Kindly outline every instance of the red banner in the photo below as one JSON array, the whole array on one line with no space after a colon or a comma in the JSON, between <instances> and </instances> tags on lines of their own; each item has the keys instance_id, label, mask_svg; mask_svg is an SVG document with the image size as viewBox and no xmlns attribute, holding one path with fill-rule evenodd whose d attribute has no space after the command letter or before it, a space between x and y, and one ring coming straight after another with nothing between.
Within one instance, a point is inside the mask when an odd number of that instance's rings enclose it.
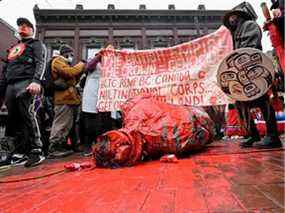
<instances>
[{"instance_id":1,"label":"red banner","mask_svg":"<svg viewBox=\"0 0 285 213\"><path fill-rule=\"evenodd\" d=\"M232 51L232 40L230 32L223 25L215 32L195 40L172 47L150 50L124 51L125 50L104 49L101 67L102 75L100 79L97 108L101 111L111 111L120 110L121 105L128 99L144 93L149 93L155 96L160 100L169 103L181 105L203 106L227 104L230 100L220 89L217 85L216 78L217 68L222 59Z\"/></svg>"}]
</instances>

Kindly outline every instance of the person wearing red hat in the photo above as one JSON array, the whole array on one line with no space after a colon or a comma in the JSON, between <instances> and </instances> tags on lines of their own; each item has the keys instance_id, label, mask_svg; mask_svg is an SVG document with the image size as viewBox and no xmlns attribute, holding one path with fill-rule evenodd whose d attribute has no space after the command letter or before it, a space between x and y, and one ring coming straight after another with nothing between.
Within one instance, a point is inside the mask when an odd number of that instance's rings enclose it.
<instances>
[{"instance_id":1,"label":"person wearing red hat","mask_svg":"<svg viewBox=\"0 0 285 213\"><path fill-rule=\"evenodd\" d=\"M41 94L41 83L45 70L47 52L44 44L40 41L33 38L34 32L34 26L27 18L17 18L18 32L21 38L18 43L8 50L7 63L4 68L4 74L2 79L0 79L0 94L1 98L5 97L5 101L8 111L8 116L5 134L7 140L16 142L17 135L21 135L21 140L14 144L15 149L11 152L14 154L18 154L19 159L17 160L24 162L26 167L36 166L44 160L42 153L42 143L40 137L40 133L34 109L35 100L35 96ZM7 159L8 162L12 160L12 157Z\"/></svg>"}]
</instances>

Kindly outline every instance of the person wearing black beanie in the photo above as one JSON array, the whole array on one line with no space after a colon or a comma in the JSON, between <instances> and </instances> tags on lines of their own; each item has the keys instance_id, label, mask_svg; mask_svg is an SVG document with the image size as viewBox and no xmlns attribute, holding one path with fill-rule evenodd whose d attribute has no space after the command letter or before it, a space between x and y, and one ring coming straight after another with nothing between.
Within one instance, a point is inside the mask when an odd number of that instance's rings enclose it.
<instances>
[{"instance_id":1,"label":"person wearing black beanie","mask_svg":"<svg viewBox=\"0 0 285 213\"><path fill-rule=\"evenodd\" d=\"M53 97L54 103L54 120L52 125L51 132L49 140L50 141L49 152L48 158L59 158L67 156L73 153L71 150L66 149L67 138L73 129L81 101L80 96L75 86L79 81L81 76L85 69L85 63L81 61L75 65L73 65L74 57L74 52L73 48L66 44L60 45L59 51L60 55L55 57L52 61L51 66L51 70L52 78L54 82L61 82L61 84L66 86L59 89L55 89Z\"/></svg>"}]
</instances>

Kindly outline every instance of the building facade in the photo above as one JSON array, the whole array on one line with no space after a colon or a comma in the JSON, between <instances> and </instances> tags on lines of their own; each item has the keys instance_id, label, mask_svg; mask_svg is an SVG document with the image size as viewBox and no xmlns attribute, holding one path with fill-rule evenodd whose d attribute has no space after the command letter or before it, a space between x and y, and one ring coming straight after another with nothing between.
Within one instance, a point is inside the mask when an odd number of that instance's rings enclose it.
<instances>
[{"instance_id":1,"label":"building facade","mask_svg":"<svg viewBox=\"0 0 285 213\"><path fill-rule=\"evenodd\" d=\"M0 42L0 75L2 74L3 64L4 66L3 60L5 60L7 56L7 49L9 49L12 45L17 43L18 39L17 37L17 33L16 29L15 29L6 22L4 20L0 19L0 33L1 37Z\"/></svg>"},{"instance_id":2,"label":"building facade","mask_svg":"<svg viewBox=\"0 0 285 213\"><path fill-rule=\"evenodd\" d=\"M3 68L5 64L4 62L7 58L7 51L12 45L16 44L18 40L17 31L17 30L7 23L7 22L0 18L0 65L0 78L2 78L3 72ZM5 127L8 113L6 107L0 106L1 110L0 111L0 137L1 139L4 135L5 131Z\"/></svg>"},{"instance_id":3,"label":"building facade","mask_svg":"<svg viewBox=\"0 0 285 213\"><path fill-rule=\"evenodd\" d=\"M223 15L228 11L224 10L206 10L205 5L199 5L197 10L176 10L174 5L168 5L168 10L148 10L145 5L140 5L138 10L129 10L115 9L115 5L108 5L108 8L104 10L85 10L82 5L76 5L75 10L47 9L40 9L36 4L34 10L34 14L36 21L37 37L45 42L50 57L57 51L60 44L65 43L70 45L75 49L76 59L88 59L94 56L97 51L108 44L112 44L119 49L147 49L163 47L168 47L194 39L212 32L221 26Z\"/></svg>"}]
</instances>

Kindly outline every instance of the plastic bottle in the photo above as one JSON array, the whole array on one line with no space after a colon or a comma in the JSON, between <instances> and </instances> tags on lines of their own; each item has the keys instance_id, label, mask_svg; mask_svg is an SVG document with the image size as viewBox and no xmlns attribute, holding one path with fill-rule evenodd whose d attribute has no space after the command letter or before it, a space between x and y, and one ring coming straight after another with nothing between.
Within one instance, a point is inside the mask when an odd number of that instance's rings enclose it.
<instances>
[{"instance_id":1,"label":"plastic bottle","mask_svg":"<svg viewBox=\"0 0 285 213\"><path fill-rule=\"evenodd\" d=\"M84 162L82 163L73 163L64 165L64 168L69 171L75 171L83 169L90 168L92 167L92 164L89 162Z\"/></svg>"}]
</instances>

